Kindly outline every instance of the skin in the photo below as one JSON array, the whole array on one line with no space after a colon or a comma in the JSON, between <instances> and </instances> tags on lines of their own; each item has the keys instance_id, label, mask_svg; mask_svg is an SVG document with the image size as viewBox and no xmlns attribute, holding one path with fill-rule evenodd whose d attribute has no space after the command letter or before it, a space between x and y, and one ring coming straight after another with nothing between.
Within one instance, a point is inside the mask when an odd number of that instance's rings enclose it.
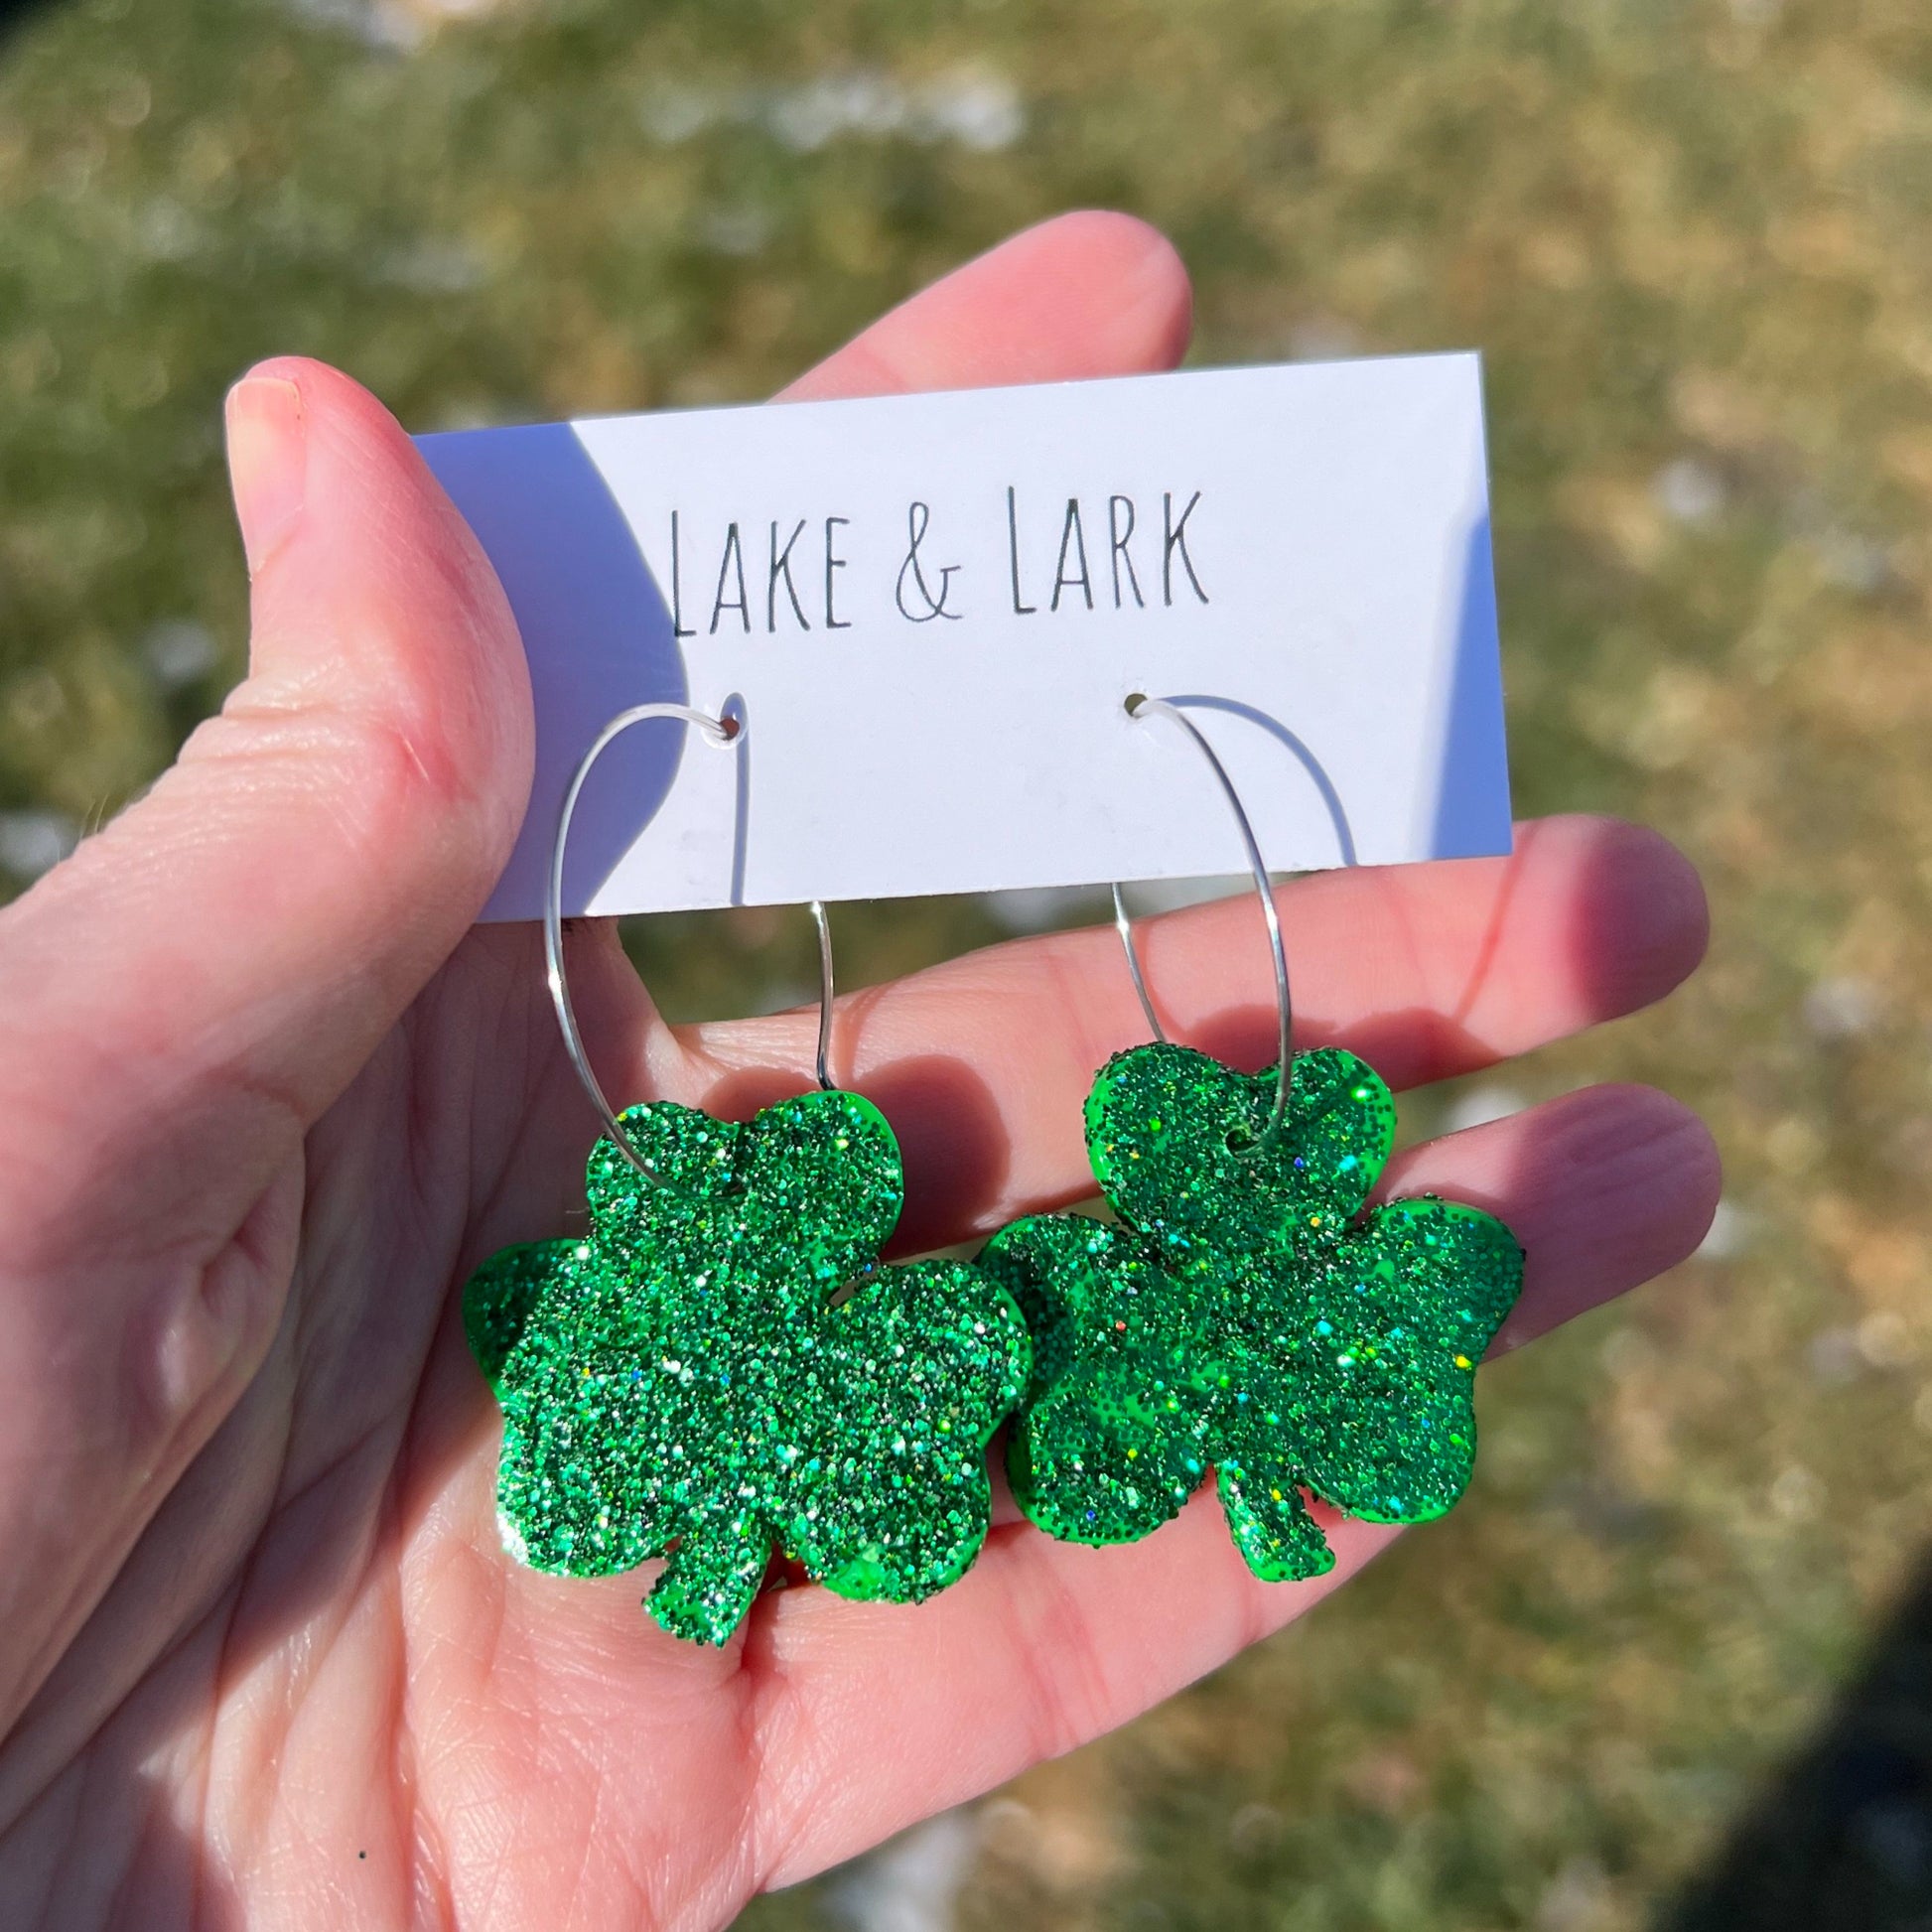
<instances>
[{"instance_id":1,"label":"skin","mask_svg":"<svg viewBox=\"0 0 1932 1932\"><path fill-rule=\"evenodd\" d=\"M922 1608L850 1604L811 1587L767 1595L724 1651L677 1643L639 1612L643 1575L581 1583L520 1571L500 1551L491 1505L498 1420L462 1339L455 1293L483 1256L570 1224L594 1123L559 1048L531 927L471 928L522 815L532 751L528 694L515 628L487 563L390 416L345 375L291 358L253 370L229 399L230 462L253 590L250 673L150 793L0 917L0 1916L8 1925L700 1927L1130 1718L1318 1602L1384 1546L1391 1531L1336 1523L1337 1570L1313 1585L1260 1585L1237 1560L1210 1495L1139 1546L1064 1547L1004 1516L971 1575ZM1350 1044L1400 1087L1484 1066L1660 998L1698 962L1707 921L1696 876L1661 838L1603 819L1525 825L1513 859L1322 876L1281 889L1297 981L1299 1044ZM1145 1033L1110 933L1086 932L998 947L842 1003L834 1073L887 1108L907 1154L906 1247L965 1239L1090 1193L1080 1104L1097 1065ZM1385 1190L1435 1189L1502 1214L1529 1250L1527 1289L1498 1346L1511 1346L1664 1270L1696 1247L1717 1201L1718 1162L1702 1126L1661 1093L1599 1086L1411 1151ZM1173 250L1138 222L1087 213L1025 233L892 314L789 392L817 397L1157 370L1183 350L1190 296ZM608 929L583 925L570 938L579 1013L608 1090L739 1113L808 1084L813 1015L674 1032L659 1022ZM1175 1035L1252 1066L1268 1058L1274 1017L1253 907L1234 900L1149 923L1146 965Z\"/></svg>"}]
</instances>

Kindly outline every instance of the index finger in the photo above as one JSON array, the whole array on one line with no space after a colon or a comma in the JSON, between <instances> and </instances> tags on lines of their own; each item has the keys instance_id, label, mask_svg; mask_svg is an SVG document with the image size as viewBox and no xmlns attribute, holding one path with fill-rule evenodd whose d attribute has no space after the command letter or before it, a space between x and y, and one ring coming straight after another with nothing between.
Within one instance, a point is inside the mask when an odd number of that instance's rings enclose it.
<instances>
[{"instance_id":1,"label":"index finger","mask_svg":"<svg viewBox=\"0 0 1932 1932\"><path fill-rule=\"evenodd\" d=\"M1171 368L1185 350L1191 328L1191 301L1186 271L1172 243L1156 229L1129 215L1098 210L1067 213L1021 232L901 304L781 392L780 400L803 400L1072 380L1122 370Z\"/></svg>"}]
</instances>

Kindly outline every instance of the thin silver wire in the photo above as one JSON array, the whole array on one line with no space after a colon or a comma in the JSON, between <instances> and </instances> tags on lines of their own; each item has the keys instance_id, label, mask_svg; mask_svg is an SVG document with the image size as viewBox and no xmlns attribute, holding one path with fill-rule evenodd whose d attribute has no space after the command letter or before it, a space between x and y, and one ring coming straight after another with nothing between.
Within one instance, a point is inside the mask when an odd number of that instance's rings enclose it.
<instances>
[{"instance_id":1,"label":"thin silver wire","mask_svg":"<svg viewBox=\"0 0 1932 1932\"><path fill-rule=\"evenodd\" d=\"M828 1070L835 992L833 954L827 913L822 900L815 898L808 902L818 937L821 998L815 1059L815 1073L818 1086L824 1091L833 1091L833 1083Z\"/></svg>"},{"instance_id":2,"label":"thin silver wire","mask_svg":"<svg viewBox=\"0 0 1932 1932\"><path fill-rule=\"evenodd\" d=\"M1272 885L1253 827L1238 792L1211 743L1179 707L1159 698L1139 697L1128 702L1129 715L1137 719L1163 715L1180 727L1205 759L1232 812L1244 846L1268 933L1277 996L1279 1031L1279 1060L1275 1101L1267 1129L1245 1152L1257 1156L1276 1141L1285 1119L1292 1088L1292 994L1284 939ZM1168 1039L1151 995L1135 945L1132 923L1119 882L1112 887L1115 921L1135 990L1154 1036L1165 1043Z\"/></svg>"},{"instance_id":3,"label":"thin silver wire","mask_svg":"<svg viewBox=\"0 0 1932 1932\"><path fill-rule=\"evenodd\" d=\"M1114 923L1122 944L1132 982L1150 1030L1157 1040L1167 1044L1168 1035L1154 1004L1133 939L1131 915L1126 904L1121 884L1115 881L1111 888L1114 912Z\"/></svg>"},{"instance_id":4,"label":"thin silver wire","mask_svg":"<svg viewBox=\"0 0 1932 1932\"><path fill-rule=\"evenodd\" d=\"M591 1066L574 1010L564 966L562 899L569 833L580 794L598 759L619 736L636 724L661 719L678 719L702 731L715 745L730 745L743 728L737 719L728 721L676 702L653 702L628 708L610 719L580 759L562 800L550 857L543 919L546 978L568 1058L614 1143L635 1171L654 1184L660 1179L634 1149ZM821 998L815 1069L820 1088L831 1089L828 1069L834 990L830 931L823 902L815 899L809 903L819 939Z\"/></svg>"}]
</instances>

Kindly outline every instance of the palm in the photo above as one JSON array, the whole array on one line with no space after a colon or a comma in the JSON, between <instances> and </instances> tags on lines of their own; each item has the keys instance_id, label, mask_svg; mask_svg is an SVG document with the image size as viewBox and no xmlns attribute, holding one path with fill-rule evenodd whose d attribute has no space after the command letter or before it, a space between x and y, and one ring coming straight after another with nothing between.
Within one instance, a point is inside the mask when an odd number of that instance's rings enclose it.
<instances>
[{"instance_id":1,"label":"palm","mask_svg":"<svg viewBox=\"0 0 1932 1932\"><path fill-rule=\"evenodd\" d=\"M678 1643L641 1615L636 1577L582 1583L520 1570L500 1553L492 1506L498 1419L464 1343L454 1291L487 1252L571 1226L593 1124L556 1040L530 930L476 930L433 972L371 966L401 1019L330 982L264 1039L331 1026L348 1042L320 1071L279 1061L189 1083L177 1064L200 1040L157 1048L155 1083L179 1109L117 1162L106 1125L83 1136L55 1212L18 1187L0 1200L50 1311L6 1340L4 1517L17 1574L0 1596L12 1728L0 1757L0 1889L8 1923L647 1925L718 1924L758 1887L792 1880L1126 1718L1304 1608L1374 1553L1387 1531L1335 1525L1336 1573L1315 1586L1256 1584L1207 1500L1140 1546L1096 1552L1050 1543L1007 1513L970 1576L923 1607L854 1604L809 1587L765 1596L724 1650ZM1656 997L1696 959L1702 906L1668 848L1623 829L1579 820L1540 828L1511 864L1314 882L1292 895L1301 1006L1311 1034L1362 1040L1398 1084L1460 1070ZM841 1018L836 1072L856 1089L897 1093L912 1217L936 1245L1091 1192L1079 1132L1080 1094L1106 1052L1135 1038L1132 993L1100 934L1007 947L869 996ZM1493 1205L1523 1233L1533 1264L1514 1341L1673 1261L1701 1231L1715 1175L1699 1129L1659 1096L1602 1089L1418 1152L1397 1178ZM1139 231L1090 221L1036 234L917 303L818 378L821 387L1080 373L1157 364L1176 350L1185 287ZM786 1018L670 1038L608 934L572 937L586 1032L611 1086L740 1110L744 1094L797 1078L808 1044ZM1253 1005L1262 962L1238 904L1162 922L1150 964L1176 1021L1264 1053L1272 1022ZM0 948L17 992L48 954L86 955L86 918L115 919L143 831L138 812L12 914ZM894 1069L942 1057L969 1067L993 1121L970 1187L948 1153L946 1107ZM156 1345L139 1309L190 1253L196 1294ZM368 917L391 926L453 863L441 847ZM13 1079L58 1124L65 1069ZM152 972L92 992L150 1005L173 997ZM495 802L472 869L483 880L513 812ZM85 971L62 998L99 1034Z\"/></svg>"}]
</instances>

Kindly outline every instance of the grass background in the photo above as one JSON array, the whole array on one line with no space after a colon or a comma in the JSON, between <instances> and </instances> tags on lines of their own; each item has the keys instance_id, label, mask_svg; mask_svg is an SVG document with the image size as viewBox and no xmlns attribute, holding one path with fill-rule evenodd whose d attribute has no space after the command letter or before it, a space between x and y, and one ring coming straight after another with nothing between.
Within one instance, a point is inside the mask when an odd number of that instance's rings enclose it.
<instances>
[{"instance_id":1,"label":"grass background","mask_svg":"<svg viewBox=\"0 0 1932 1932\"><path fill-rule=\"evenodd\" d=\"M750 1928L1131 1927L1590 1932L1654 1925L1932 1926L1932 1749L1917 1566L1932 1523L1932 18L1920 0L70 0L0 21L0 861L18 884L137 792L240 671L245 590L218 458L219 394L253 356L298 349L340 361L420 429L761 395L908 290L1016 226L1072 204L1126 207L1166 226L1198 277L1200 362L1476 345L1488 355L1497 548L1517 789L1524 809L1610 808L1665 826L1706 868L1718 917L1710 969L1668 1008L1410 1110L1423 1127L1609 1076L1656 1080L1708 1111L1731 1176L1716 1239L1694 1264L1489 1375L1476 1491L1328 1608L1171 1705L862 1869L752 1908ZM798 996L812 969L805 921L752 912L653 923L637 949L673 1013L730 1013ZM857 985L995 936L988 906L938 900L840 911L842 976Z\"/></svg>"}]
</instances>

